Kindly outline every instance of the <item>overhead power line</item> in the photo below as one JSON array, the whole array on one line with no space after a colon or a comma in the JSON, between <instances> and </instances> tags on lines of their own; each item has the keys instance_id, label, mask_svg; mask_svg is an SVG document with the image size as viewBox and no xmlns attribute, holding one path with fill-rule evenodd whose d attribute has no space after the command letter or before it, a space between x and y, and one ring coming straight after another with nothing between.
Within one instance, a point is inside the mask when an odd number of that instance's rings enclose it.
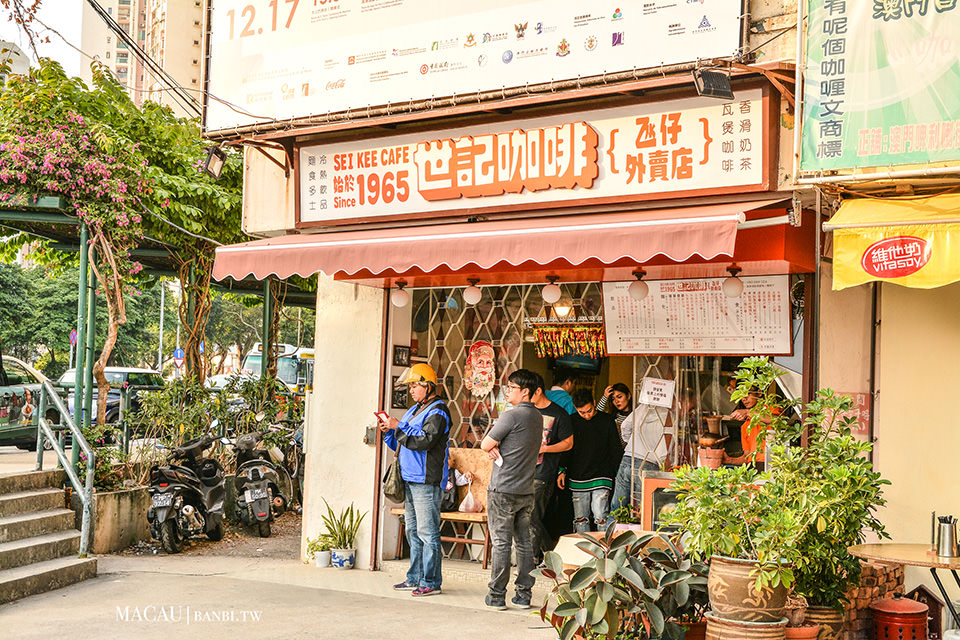
<instances>
[{"instance_id":1,"label":"overhead power line","mask_svg":"<svg viewBox=\"0 0 960 640\"><path fill-rule=\"evenodd\" d=\"M169 87L171 97L186 111L195 113L199 117L203 111L200 102L183 87L168 73L146 52L139 46L134 38L124 30L102 6L95 0L86 0L92 9L103 19L109 29L115 33L119 40L125 44L134 57L141 61L156 78Z\"/></svg>"}]
</instances>

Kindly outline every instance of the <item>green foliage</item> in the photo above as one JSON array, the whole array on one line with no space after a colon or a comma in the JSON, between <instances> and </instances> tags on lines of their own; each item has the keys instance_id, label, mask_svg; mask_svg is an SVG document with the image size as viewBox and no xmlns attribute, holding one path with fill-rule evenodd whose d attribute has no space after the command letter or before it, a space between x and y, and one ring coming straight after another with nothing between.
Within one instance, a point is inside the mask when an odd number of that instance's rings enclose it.
<instances>
[{"instance_id":1,"label":"green foliage","mask_svg":"<svg viewBox=\"0 0 960 640\"><path fill-rule=\"evenodd\" d=\"M321 517L326 530L325 536L333 549L355 549L356 537L361 523L367 512L361 513L355 509L352 503L337 515L324 498L327 513Z\"/></svg>"},{"instance_id":2,"label":"green foliage","mask_svg":"<svg viewBox=\"0 0 960 640\"><path fill-rule=\"evenodd\" d=\"M635 509L630 505L624 505L610 512L609 517L613 518L617 523L626 524L642 524L642 515L639 509Z\"/></svg>"},{"instance_id":3,"label":"green foliage","mask_svg":"<svg viewBox=\"0 0 960 640\"><path fill-rule=\"evenodd\" d=\"M883 538L887 536L874 511L883 504L882 487L886 484L867 457L873 445L853 438L852 400L828 389L818 391L814 399L805 405L796 399L777 396L774 383L780 372L765 358L745 358L737 375L738 385L731 398L736 401L759 389L761 400L749 411L752 423L770 423L762 438L770 447L766 471L761 474L748 466L715 470L683 468L676 472L680 501L666 519L690 534L685 546L699 559L715 555L758 560L761 565L757 585L790 584L813 605L840 607L846 590L859 581L860 565L845 549L864 540L868 530ZM805 433L809 444L805 448L798 444Z\"/></svg>"},{"instance_id":4,"label":"green foliage","mask_svg":"<svg viewBox=\"0 0 960 640\"><path fill-rule=\"evenodd\" d=\"M111 444L113 435L108 428L94 424L82 432L84 437L94 450L94 488L99 491L114 491L124 488L124 480L128 478L131 468L129 456L123 453L121 449ZM87 467L87 455L81 451L76 467L77 473L82 482L86 477Z\"/></svg>"},{"instance_id":5,"label":"green foliage","mask_svg":"<svg viewBox=\"0 0 960 640\"><path fill-rule=\"evenodd\" d=\"M576 635L586 638L659 638L681 640L685 634L680 622L700 620L707 606L707 565L690 559L664 534L649 534L639 536L633 531L617 531L612 521L599 539L581 533L577 546L592 557L570 575L564 573L562 559L554 552L545 553L545 566L534 573L554 583L539 612L540 616L557 630L560 640L569 640ZM649 544L658 537L661 549ZM555 602L555 609L548 611L549 606Z\"/></svg>"},{"instance_id":6,"label":"green foliage","mask_svg":"<svg viewBox=\"0 0 960 640\"><path fill-rule=\"evenodd\" d=\"M329 538L326 534L319 534L318 536L311 538L307 537L306 553L310 558L314 558L317 553L323 551L328 551L333 547Z\"/></svg>"},{"instance_id":7,"label":"green foliage","mask_svg":"<svg viewBox=\"0 0 960 640\"><path fill-rule=\"evenodd\" d=\"M176 447L191 439L203 436L208 432L212 421L218 417L222 410L218 398L202 385L191 378L181 378L169 382L159 391L141 394L141 410L131 418L132 426L138 430L155 434L165 445Z\"/></svg>"}]
</instances>

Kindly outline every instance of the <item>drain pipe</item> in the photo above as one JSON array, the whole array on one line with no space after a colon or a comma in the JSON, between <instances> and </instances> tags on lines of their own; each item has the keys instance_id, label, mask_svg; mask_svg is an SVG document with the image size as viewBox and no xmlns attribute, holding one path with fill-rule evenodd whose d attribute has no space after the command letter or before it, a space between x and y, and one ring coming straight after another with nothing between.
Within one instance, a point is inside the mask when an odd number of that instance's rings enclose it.
<instances>
[{"instance_id":1,"label":"drain pipe","mask_svg":"<svg viewBox=\"0 0 960 640\"><path fill-rule=\"evenodd\" d=\"M382 540L381 513L381 473L383 457L383 440L378 429L375 440L375 460L373 482L373 504L371 525L372 529L371 542L371 556L370 571L378 571L381 565L379 552ZM391 305L389 295L389 289L385 288L383 292L383 300L380 379L377 407L383 409L386 399L385 388L388 378L387 373L390 362L388 354L388 346L391 333Z\"/></svg>"},{"instance_id":2,"label":"drain pipe","mask_svg":"<svg viewBox=\"0 0 960 640\"><path fill-rule=\"evenodd\" d=\"M875 443L875 426L877 398L878 394L876 369L878 365L877 349L878 345L878 334L881 321L878 315L881 291L881 282L872 282L871 309L870 354L869 390L870 396L870 409L868 427L868 437L871 444ZM874 464L875 446L870 451L869 456L870 462Z\"/></svg>"}]
</instances>

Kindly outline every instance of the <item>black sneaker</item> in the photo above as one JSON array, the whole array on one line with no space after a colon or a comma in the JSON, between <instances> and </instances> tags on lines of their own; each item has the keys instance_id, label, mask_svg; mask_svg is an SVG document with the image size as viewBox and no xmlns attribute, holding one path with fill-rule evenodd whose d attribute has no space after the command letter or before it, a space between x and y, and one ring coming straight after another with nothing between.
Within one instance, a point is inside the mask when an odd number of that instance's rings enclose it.
<instances>
[{"instance_id":1,"label":"black sneaker","mask_svg":"<svg viewBox=\"0 0 960 640\"><path fill-rule=\"evenodd\" d=\"M531 608L531 596L529 595L524 596L520 594L516 594L511 601L512 604L520 608Z\"/></svg>"},{"instance_id":2,"label":"black sneaker","mask_svg":"<svg viewBox=\"0 0 960 640\"><path fill-rule=\"evenodd\" d=\"M393 589L398 591L409 590L416 590L417 586L408 583L406 581L393 585Z\"/></svg>"},{"instance_id":3,"label":"black sneaker","mask_svg":"<svg viewBox=\"0 0 960 640\"><path fill-rule=\"evenodd\" d=\"M507 608L504 597L502 596L498 597L491 594L487 594L485 598L485 604L487 607L499 610L506 610Z\"/></svg>"}]
</instances>

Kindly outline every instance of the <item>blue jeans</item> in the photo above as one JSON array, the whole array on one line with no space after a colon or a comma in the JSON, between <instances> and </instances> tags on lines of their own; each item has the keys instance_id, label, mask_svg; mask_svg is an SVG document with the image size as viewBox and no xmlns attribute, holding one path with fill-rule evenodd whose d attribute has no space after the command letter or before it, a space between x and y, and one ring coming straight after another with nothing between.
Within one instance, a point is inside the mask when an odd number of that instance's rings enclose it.
<instances>
[{"instance_id":1,"label":"blue jeans","mask_svg":"<svg viewBox=\"0 0 960 640\"><path fill-rule=\"evenodd\" d=\"M531 516L534 506L534 495L502 493L488 489L487 497L488 525L492 543L491 572L491 579L488 585L490 595L499 600L505 596L510 577L511 561L511 548L515 543L518 569L515 585L516 594L523 598L529 599L536 579L530 574L534 567L533 558L534 552L531 539Z\"/></svg>"},{"instance_id":2,"label":"blue jeans","mask_svg":"<svg viewBox=\"0 0 960 640\"><path fill-rule=\"evenodd\" d=\"M631 461L633 461L633 476L634 484L633 503L639 507L642 502L642 470L649 470L656 471L660 469L659 464L639 458L635 459L628 455L624 455L617 473L613 495L610 505L610 512L622 506L629 506L631 502L630 498L631 492Z\"/></svg>"},{"instance_id":3,"label":"blue jeans","mask_svg":"<svg viewBox=\"0 0 960 640\"><path fill-rule=\"evenodd\" d=\"M435 589L440 589L442 580L441 571L440 506L442 495L440 485L405 482L405 531L410 550L410 565L405 582L414 586Z\"/></svg>"},{"instance_id":4,"label":"blue jeans","mask_svg":"<svg viewBox=\"0 0 960 640\"><path fill-rule=\"evenodd\" d=\"M603 530L606 524L611 490L607 488L598 488L586 491L572 491L572 498L574 517L574 529L576 533L584 533L591 530L591 514L598 530Z\"/></svg>"}]
</instances>

